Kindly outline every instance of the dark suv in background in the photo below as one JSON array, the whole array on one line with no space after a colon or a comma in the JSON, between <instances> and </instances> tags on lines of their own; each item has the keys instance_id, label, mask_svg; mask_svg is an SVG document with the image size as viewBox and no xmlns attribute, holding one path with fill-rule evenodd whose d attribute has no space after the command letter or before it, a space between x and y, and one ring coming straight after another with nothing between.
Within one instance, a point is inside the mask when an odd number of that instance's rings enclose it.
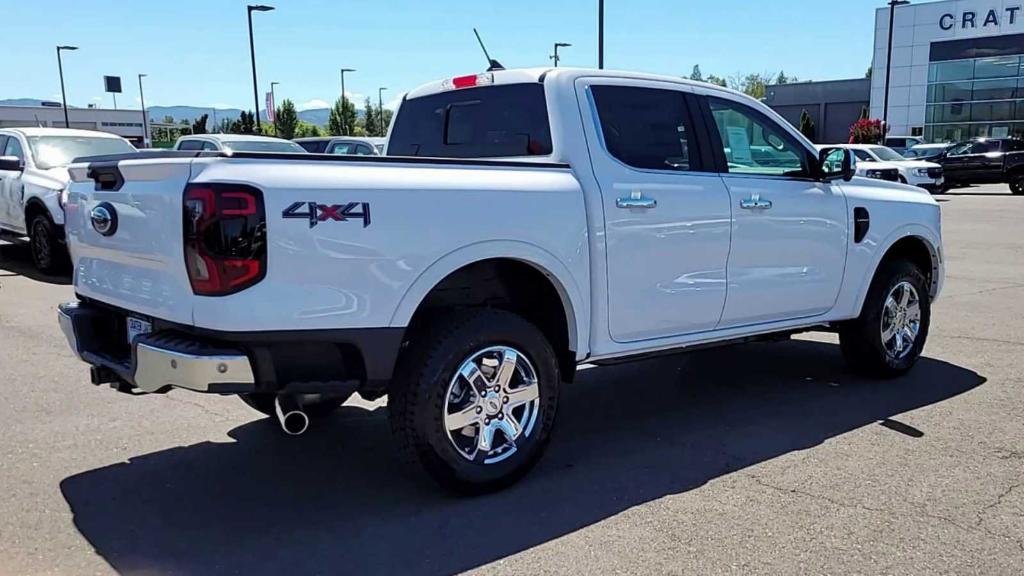
<instances>
[{"instance_id":1,"label":"dark suv in background","mask_svg":"<svg viewBox=\"0 0 1024 576\"><path fill-rule=\"evenodd\" d=\"M931 160L941 164L944 168L946 183L953 184L1008 183L1013 194L1024 194L1024 140L1016 138L980 138L954 144L941 157Z\"/></svg>"}]
</instances>

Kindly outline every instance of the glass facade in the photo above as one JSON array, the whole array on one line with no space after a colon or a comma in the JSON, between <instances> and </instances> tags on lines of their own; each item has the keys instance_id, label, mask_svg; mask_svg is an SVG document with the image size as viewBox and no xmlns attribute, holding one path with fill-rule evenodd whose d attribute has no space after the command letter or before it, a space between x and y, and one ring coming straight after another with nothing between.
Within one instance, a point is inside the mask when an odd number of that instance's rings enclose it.
<instances>
[{"instance_id":1,"label":"glass facade","mask_svg":"<svg viewBox=\"0 0 1024 576\"><path fill-rule=\"evenodd\" d=\"M929 66L925 128L924 138L931 142L957 141L975 137L1002 137L1013 136L1024 137L1024 56L998 56L987 58L932 62Z\"/></svg>"}]
</instances>

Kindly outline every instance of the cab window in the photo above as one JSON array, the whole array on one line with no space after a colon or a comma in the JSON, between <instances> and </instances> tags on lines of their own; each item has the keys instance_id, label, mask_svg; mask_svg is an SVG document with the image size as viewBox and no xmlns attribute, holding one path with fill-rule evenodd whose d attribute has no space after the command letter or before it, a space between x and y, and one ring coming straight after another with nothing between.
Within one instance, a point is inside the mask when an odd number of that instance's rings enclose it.
<instances>
[{"instance_id":1,"label":"cab window","mask_svg":"<svg viewBox=\"0 0 1024 576\"><path fill-rule=\"evenodd\" d=\"M851 149L858 161L870 162L874 162L876 161L867 151L860 149Z\"/></svg>"},{"instance_id":2,"label":"cab window","mask_svg":"<svg viewBox=\"0 0 1024 576\"><path fill-rule=\"evenodd\" d=\"M360 144L356 148L355 154L360 155L372 155L373 153L371 149L368 145Z\"/></svg>"},{"instance_id":3,"label":"cab window","mask_svg":"<svg viewBox=\"0 0 1024 576\"><path fill-rule=\"evenodd\" d=\"M341 155L348 155L354 153L355 144L347 142L339 142L332 145L328 153L332 154Z\"/></svg>"},{"instance_id":4,"label":"cab window","mask_svg":"<svg viewBox=\"0 0 1024 576\"><path fill-rule=\"evenodd\" d=\"M178 142L177 150L188 150L197 151L202 149L203 142L199 140L183 140Z\"/></svg>"},{"instance_id":5,"label":"cab window","mask_svg":"<svg viewBox=\"0 0 1024 576\"><path fill-rule=\"evenodd\" d=\"M13 156L18 158L23 161L25 160L25 156L23 148L18 138L11 136L8 140L4 152L0 155L7 156Z\"/></svg>"},{"instance_id":6,"label":"cab window","mask_svg":"<svg viewBox=\"0 0 1024 576\"><path fill-rule=\"evenodd\" d=\"M708 102L718 131L730 174L799 177L810 177L811 173L806 149L794 138L777 124L761 113L745 105L720 98L708 97Z\"/></svg>"},{"instance_id":7,"label":"cab window","mask_svg":"<svg viewBox=\"0 0 1024 576\"><path fill-rule=\"evenodd\" d=\"M634 168L679 171L690 171L696 168L690 161L697 156L691 151L693 131L683 92L672 90L622 86L607 86L593 85L591 89L600 122L602 134L608 153L625 164Z\"/></svg>"}]
</instances>

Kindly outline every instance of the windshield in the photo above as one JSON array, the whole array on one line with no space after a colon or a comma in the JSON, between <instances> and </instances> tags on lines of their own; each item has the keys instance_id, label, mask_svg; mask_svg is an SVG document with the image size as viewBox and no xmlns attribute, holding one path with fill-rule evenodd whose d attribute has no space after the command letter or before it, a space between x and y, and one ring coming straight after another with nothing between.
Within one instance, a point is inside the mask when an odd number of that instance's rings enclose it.
<instances>
[{"instance_id":1,"label":"windshield","mask_svg":"<svg viewBox=\"0 0 1024 576\"><path fill-rule=\"evenodd\" d=\"M303 153L307 152L304 148L293 142L283 140L278 142L253 140L254 141L224 141L222 144L225 149L233 151L244 152L266 152Z\"/></svg>"},{"instance_id":2,"label":"windshield","mask_svg":"<svg viewBox=\"0 0 1024 576\"><path fill-rule=\"evenodd\" d=\"M905 158L890 148L881 146L877 146L870 149L873 154L881 161L900 161L905 160Z\"/></svg>"},{"instance_id":3,"label":"windshield","mask_svg":"<svg viewBox=\"0 0 1024 576\"><path fill-rule=\"evenodd\" d=\"M908 159L922 159L933 158L941 155L944 149L945 148L932 147L927 148L912 148L905 153L904 157Z\"/></svg>"},{"instance_id":4,"label":"windshield","mask_svg":"<svg viewBox=\"0 0 1024 576\"><path fill-rule=\"evenodd\" d=\"M42 169L47 169L65 166L71 163L74 159L82 157L136 152L135 148L128 142L119 138L79 136L31 136L27 138L36 166Z\"/></svg>"}]
</instances>

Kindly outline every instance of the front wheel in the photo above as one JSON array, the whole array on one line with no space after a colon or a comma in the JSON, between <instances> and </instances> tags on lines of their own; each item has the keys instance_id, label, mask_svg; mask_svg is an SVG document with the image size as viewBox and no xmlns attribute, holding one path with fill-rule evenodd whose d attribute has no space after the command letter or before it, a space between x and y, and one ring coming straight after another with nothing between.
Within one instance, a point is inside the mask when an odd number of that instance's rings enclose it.
<instances>
[{"instance_id":1,"label":"front wheel","mask_svg":"<svg viewBox=\"0 0 1024 576\"><path fill-rule=\"evenodd\" d=\"M35 267L42 273L52 275L61 272L67 263L67 254L64 246L60 239L60 234L58 228L46 214L37 214L29 224L29 231L30 249Z\"/></svg>"},{"instance_id":2,"label":"front wheel","mask_svg":"<svg viewBox=\"0 0 1024 576\"><path fill-rule=\"evenodd\" d=\"M1019 176L1010 182L1010 187L1012 194L1017 195L1024 195L1024 176Z\"/></svg>"},{"instance_id":3,"label":"front wheel","mask_svg":"<svg viewBox=\"0 0 1024 576\"><path fill-rule=\"evenodd\" d=\"M405 458L419 465L436 483L461 493L482 493L508 486L526 474L541 457L551 433L556 412L560 375L555 353L542 332L518 315L498 310L473 309L457 311L417 331L403 355L389 393L389 415L393 433Z\"/></svg>"},{"instance_id":4,"label":"front wheel","mask_svg":"<svg viewBox=\"0 0 1024 576\"><path fill-rule=\"evenodd\" d=\"M871 376L885 378L897 377L907 372L920 357L927 337L930 323L930 297L925 274L914 264L904 259L883 263L872 282L860 316L841 327L839 332L841 349L846 361L852 370Z\"/></svg>"}]
</instances>

